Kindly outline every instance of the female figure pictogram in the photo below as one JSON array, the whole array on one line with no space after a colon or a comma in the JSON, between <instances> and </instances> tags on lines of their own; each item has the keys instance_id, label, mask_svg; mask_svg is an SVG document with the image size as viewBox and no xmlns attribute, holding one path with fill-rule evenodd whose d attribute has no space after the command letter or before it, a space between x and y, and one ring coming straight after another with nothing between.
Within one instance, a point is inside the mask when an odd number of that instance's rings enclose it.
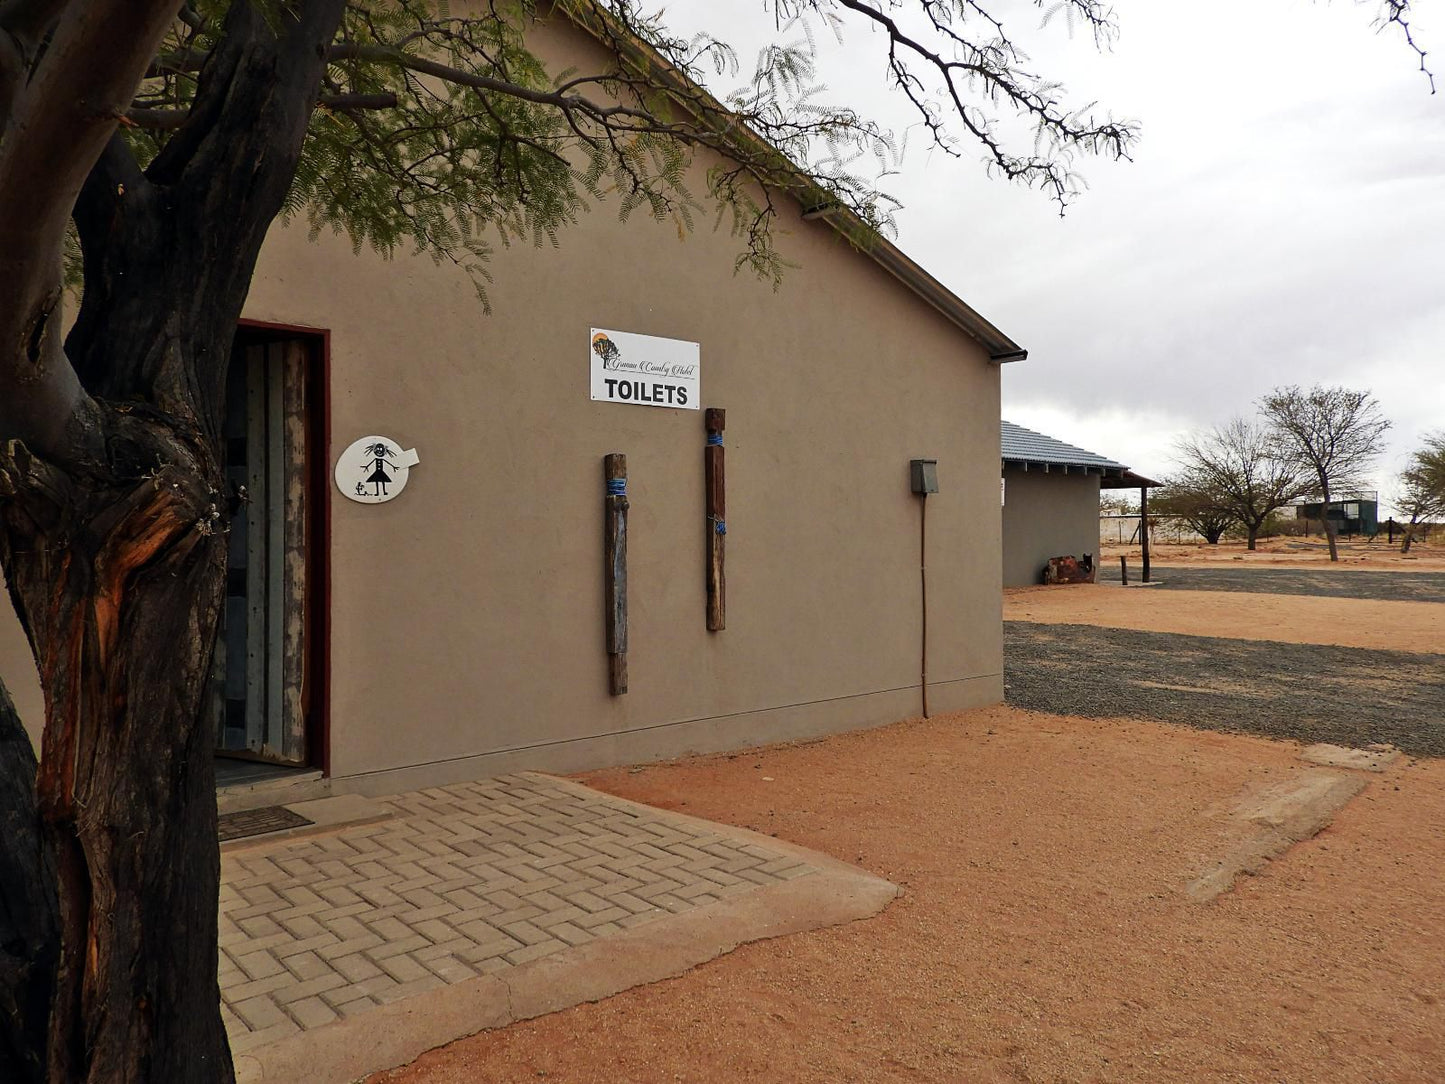
<instances>
[{"instance_id":1,"label":"female figure pictogram","mask_svg":"<svg viewBox=\"0 0 1445 1084\"><path fill-rule=\"evenodd\" d=\"M369 458L366 462L362 464L363 469L371 468L371 472L364 482L373 485L373 496L387 496L387 486L394 480L387 472L387 457L395 457L395 453L384 442L377 442L364 449ZM358 486L358 492L362 487Z\"/></svg>"}]
</instances>

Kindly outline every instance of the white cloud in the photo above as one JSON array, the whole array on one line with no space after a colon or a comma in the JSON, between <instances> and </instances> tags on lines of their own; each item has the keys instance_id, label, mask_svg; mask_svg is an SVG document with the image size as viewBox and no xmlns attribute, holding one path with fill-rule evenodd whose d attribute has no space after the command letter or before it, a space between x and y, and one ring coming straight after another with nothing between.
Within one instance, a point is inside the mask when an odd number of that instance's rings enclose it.
<instances>
[{"instance_id":1,"label":"white cloud","mask_svg":"<svg viewBox=\"0 0 1445 1084\"><path fill-rule=\"evenodd\" d=\"M1371 30L1374 4L1293 0L1214 0L1209 5L1114 0L1122 32L1115 51L1098 56L1086 34L1069 37L1061 23L1036 33L1038 9L1019 0L995 0L1031 53L1032 68L1063 80L1079 104L1095 99L1118 115L1141 119L1146 131L1133 163L1081 162L1091 187L1062 220L1043 196L986 178L977 162L927 152L917 132L892 190L903 200L898 241L906 251L1031 351L1029 362L1004 368L1004 413L1009 419L1127 462L1143 472L1167 470L1169 449L1178 434L1251 411L1254 400L1277 384L1339 383L1371 389L1396 427L1378 476L1381 490L1420 433L1445 427L1445 93L1433 96L1398 32ZM852 30L841 49L822 35L824 100L845 103L900 128L912 119L883 82L878 35ZM759 0L688 0L671 4L668 17L681 29L707 29L739 44L744 58L773 34ZM1445 27L1440 5L1421 0L1416 18L1418 38L1445 56Z\"/></svg>"}]
</instances>

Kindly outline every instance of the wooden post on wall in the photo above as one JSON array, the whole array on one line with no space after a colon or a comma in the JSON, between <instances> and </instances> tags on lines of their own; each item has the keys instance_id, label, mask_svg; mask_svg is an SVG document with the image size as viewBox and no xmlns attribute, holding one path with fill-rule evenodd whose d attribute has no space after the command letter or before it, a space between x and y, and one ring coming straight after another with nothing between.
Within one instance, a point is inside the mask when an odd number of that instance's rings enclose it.
<instances>
[{"instance_id":1,"label":"wooden post on wall","mask_svg":"<svg viewBox=\"0 0 1445 1084\"><path fill-rule=\"evenodd\" d=\"M627 467L625 454L609 453L603 460L605 481L604 512L604 589L606 632L606 646L609 668L609 690L612 696L628 692L627 652L627 515L629 504L626 494Z\"/></svg>"},{"instance_id":2,"label":"wooden post on wall","mask_svg":"<svg viewBox=\"0 0 1445 1084\"><path fill-rule=\"evenodd\" d=\"M707 627L709 631L720 631L726 628L725 603L725 541L726 537L725 454L723 443L725 424L725 410L709 407L705 412L706 443L704 451L706 512L707 582Z\"/></svg>"}]
</instances>

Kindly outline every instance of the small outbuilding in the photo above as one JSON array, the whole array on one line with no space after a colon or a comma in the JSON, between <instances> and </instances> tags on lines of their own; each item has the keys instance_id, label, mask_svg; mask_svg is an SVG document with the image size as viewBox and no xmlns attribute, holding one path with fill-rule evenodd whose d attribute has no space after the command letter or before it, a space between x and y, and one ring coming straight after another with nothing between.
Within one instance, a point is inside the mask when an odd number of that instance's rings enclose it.
<instances>
[{"instance_id":1,"label":"small outbuilding","mask_svg":"<svg viewBox=\"0 0 1445 1084\"><path fill-rule=\"evenodd\" d=\"M1042 583L1044 568L1053 556L1096 557L1099 545L1098 517L1100 488L1140 488L1142 493L1158 483L1133 473L1122 463L1006 421L1001 421L1003 586L1008 587Z\"/></svg>"}]
</instances>

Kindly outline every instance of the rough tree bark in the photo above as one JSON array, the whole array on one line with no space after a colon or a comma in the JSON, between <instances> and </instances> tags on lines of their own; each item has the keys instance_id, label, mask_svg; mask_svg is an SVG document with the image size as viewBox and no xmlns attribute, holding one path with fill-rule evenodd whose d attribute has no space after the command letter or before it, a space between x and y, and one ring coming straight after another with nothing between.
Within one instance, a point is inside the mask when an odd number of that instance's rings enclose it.
<instances>
[{"instance_id":1,"label":"rough tree bark","mask_svg":"<svg viewBox=\"0 0 1445 1084\"><path fill-rule=\"evenodd\" d=\"M24 1006L0 1037L14 1047L15 1080L73 1084L213 1084L233 1079L216 978L219 874L211 726L205 695L224 580L225 520L219 438L231 342L265 233L283 204L320 83L325 45L335 35L344 0L308 0L282 8L275 28L245 2L230 7L223 38L206 63L188 122L143 173L118 135L101 141L72 210L84 254L85 294L75 326L59 352L54 274L43 266L28 280L40 317L20 344L30 362L0 353L0 378L36 400L33 408L0 412L0 555L16 609L30 639L46 694L46 725L26 821L27 766L8 749L0 777L0 815L38 827L35 846L5 853L25 869L0 868L0 925L28 923L37 939L0 941L0 1001ZM59 425L40 426L65 395L71 411Z\"/></svg>"},{"instance_id":2,"label":"rough tree bark","mask_svg":"<svg viewBox=\"0 0 1445 1084\"><path fill-rule=\"evenodd\" d=\"M15 1084L39 1084L44 1078L44 1051L58 950L58 912L53 855L45 843L36 806L35 781L38 761L5 686L0 680L0 838L5 842L0 848L0 1079Z\"/></svg>"},{"instance_id":3,"label":"rough tree bark","mask_svg":"<svg viewBox=\"0 0 1445 1084\"><path fill-rule=\"evenodd\" d=\"M107 434L129 454L112 466L113 478L77 478L36 459L14 442L0 456L0 553L41 670L48 706L37 788L44 839L53 851L58 901L59 951L46 1045L47 1079L54 1081L212 1081L228 1079L228 1050L217 1007L215 909L219 881L211 735L201 711L225 555L211 517L214 457L177 439L167 426L117 413ZM186 916L190 928L173 937L175 916Z\"/></svg>"}]
</instances>

